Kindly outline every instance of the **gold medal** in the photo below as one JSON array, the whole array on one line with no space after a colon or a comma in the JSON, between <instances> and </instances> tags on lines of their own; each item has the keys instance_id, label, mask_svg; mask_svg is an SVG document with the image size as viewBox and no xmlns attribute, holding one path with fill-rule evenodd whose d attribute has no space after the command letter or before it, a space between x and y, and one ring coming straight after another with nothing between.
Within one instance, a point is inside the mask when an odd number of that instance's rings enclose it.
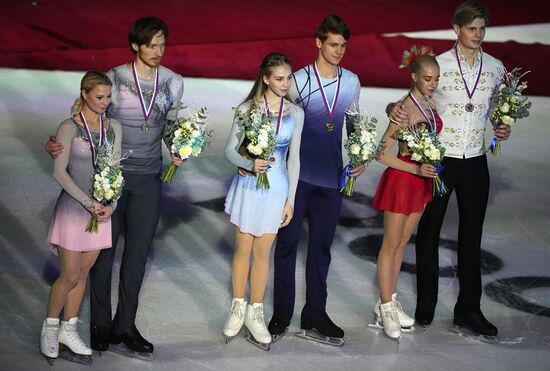
<instances>
[{"instance_id":1,"label":"gold medal","mask_svg":"<svg viewBox=\"0 0 550 371\"><path fill-rule=\"evenodd\" d=\"M327 132L331 132L334 128L334 124L332 122L328 122L327 124L326 122L326 128Z\"/></svg>"},{"instance_id":2,"label":"gold medal","mask_svg":"<svg viewBox=\"0 0 550 371\"><path fill-rule=\"evenodd\" d=\"M465 106L465 110L468 112L473 112L474 108L474 105L470 102L468 102Z\"/></svg>"},{"instance_id":3,"label":"gold medal","mask_svg":"<svg viewBox=\"0 0 550 371\"><path fill-rule=\"evenodd\" d=\"M141 125L141 129L143 132L147 132L149 131L149 127L147 122L144 122L142 126Z\"/></svg>"}]
</instances>

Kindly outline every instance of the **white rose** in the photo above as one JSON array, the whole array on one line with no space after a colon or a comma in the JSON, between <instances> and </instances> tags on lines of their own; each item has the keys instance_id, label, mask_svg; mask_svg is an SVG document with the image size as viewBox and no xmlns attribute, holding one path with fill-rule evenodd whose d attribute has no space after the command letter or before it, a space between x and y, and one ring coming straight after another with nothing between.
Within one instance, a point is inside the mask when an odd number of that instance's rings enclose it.
<instances>
[{"instance_id":1,"label":"white rose","mask_svg":"<svg viewBox=\"0 0 550 371\"><path fill-rule=\"evenodd\" d=\"M515 119L509 116L505 115L504 114L501 118L502 123L507 124L505 125L510 125L514 124L515 120Z\"/></svg>"},{"instance_id":2,"label":"white rose","mask_svg":"<svg viewBox=\"0 0 550 371\"><path fill-rule=\"evenodd\" d=\"M260 155L262 152L261 148L251 143L247 146L248 151L251 153L255 155Z\"/></svg>"},{"instance_id":3,"label":"white rose","mask_svg":"<svg viewBox=\"0 0 550 371\"><path fill-rule=\"evenodd\" d=\"M509 99L511 103L514 103L512 104L518 103L519 100L517 96L513 95L515 96L511 96Z\"/></svg>"},{"instance_id":4,"label":"white rose","mask_svg":"<svg viewBox=\"0 0 550 371\"><path fill-rule=\"evenodd\" d=\"M111 200L113 198L114 194L114 192L110 189L105 192L105 199L107 200Z\"/></svg>"},{"instance_id":5,"label":"white rose","mask_svg":"<svg viewBox=\"0 0 550 371\"><path fill-rule=\"evenodd\" d=\"M417 153L413 153L411 157L412 159L412 160L416 161L420 161L422 157Z\"/></svg>"},{"instance_id":6,"label":"white rose","mask_svg":"<svg viewBox=\"0 0 550 371\"><path fill-rule=\"evenodd\" d=\"M430 159L435 161L440 159L440 150L438 149L434 149L430 151L429 156Z\"/></svg>"},{"instance_id":7,"label":"white rose","mask_svg":"<svg viewBox=\"0 0 550 371\"><path fill-rule=\"evenodd\" d=\"M504 102L499 108L499 110L503 113L508 113L510 109L510 105L508 103Z\"/></svg>"},{"instance_id":8,"label":"white rose","mask_svg":"<svg viewBox=\"0 0 550 371\"><path fill-rule=\"evenodd\" d=\"M351 154L356 155L360 154L361 148L358 144L353 144L350 148L350 150Z\"/></svg>"},{"instance_id":9,"label":"white rose","mask_svg":"<svg viewBox=\"0 0 550 371\"><path fill-rule=\"evenodd\" d=\"M182 130L181 129L177 129L174 133L174 135L176 139L180 137L182 133Z\"/></svg>"}]
</instances>

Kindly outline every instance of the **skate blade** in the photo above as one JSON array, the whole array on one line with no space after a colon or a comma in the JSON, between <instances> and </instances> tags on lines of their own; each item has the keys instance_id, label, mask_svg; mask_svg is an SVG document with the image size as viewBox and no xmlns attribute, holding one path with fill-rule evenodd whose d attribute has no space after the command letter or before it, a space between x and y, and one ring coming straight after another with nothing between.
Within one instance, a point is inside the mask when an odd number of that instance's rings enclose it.
<instances>
[{"instance_id":1,"label":"skate blade","mask_svg":"<svg viewBox=\"0 0 550 371\"><path fill-rule=\"evenodd\" d=\"M288 326L281 334L272 335L272 343L274 343L278 341L287 334L289 329L288 330Z\"/></svg>"},{"instance_id":2,"label":"skate blade","mask_svg":"<svg viewBox=\"0 0 550 371\"><path fill-rule=\"evenodd\" d=\"M55 363L56 358L49 357L43 354L42 354L45 359L47 362L49 366L49 367L53 367L54 365L54 361Z\"/></svg>"},{"instance_id":3,"label":"skate blade","mask_svg":"<svg viewBox=\"0 0 550 371\"><path fill-rule=\"evenodd\" d=\"M483 342L490 343L494 344L499 343L498 336L492 336L482 335L475 332L469 328L465 326L460 326L454 325L448 329L449 331L455 334L471 339Z\"/></svg>"},{"instance_id":4,"label":"skate blade","mask_svg":"<svg viewBox=\"0 0 550 371\"><path fill-rule=\"evenodd\" d=\"M404 333L412 333L416 332L416 328L414 325L410 327L401 327L401 332ZM368 327L374 329L383 331L384 328L383 327L380 323L376 322L374 323L372 323L368 324Z\"/></svg>"},{"instance_id":5,"label":"skate blade","mask_svg":"<svg viewBox=\"0 0 550 371\"><path fill-rule=\"evenodd\" d=\"M335 346L341 346L345 343L343 338L338 338L325 336L321 334L315 329L309 330L302 330L294 334L301 338L318 342L323 344Z\"/></svg>"},{"instance_id":6,"label":"skate blade","mask_svg":"<svg viewBox=\"0 0 550 371\"><path fill-rule=\"evenodd\" d=\"M246 340L259 348L265 351L269 351L270 349L270 344L268 343L261 343L256 340L252 335L252 334L249 333L244 336L244 337Z\"/></svg>"},{"instance_id":7,"label":"skate blade","mask_svg":"<svg viewBox=\"0 0 550 371\"><path fill-rule=\"evenodd\" d=\"M142 360L149 361L153 361L154 357L153 353L150 353L138 352L130 350L127 346L122 343L120 344L111 344L108 349L108 350L121 355Z\"/></svg>"},{"instance_id":8,"label":"skate blade","mask_svg":"<svg viewBox=\"0 0 550 371\"><path fill-rule=\"evenodd\" d=\"M73 352L67 347L66 346L64 350L60 349L58 358L64 359L68 361L80 364L88 365L92 365L93 361L92 356L88 355L83 355L77 354Z\"/></svg>"}]
</instances>

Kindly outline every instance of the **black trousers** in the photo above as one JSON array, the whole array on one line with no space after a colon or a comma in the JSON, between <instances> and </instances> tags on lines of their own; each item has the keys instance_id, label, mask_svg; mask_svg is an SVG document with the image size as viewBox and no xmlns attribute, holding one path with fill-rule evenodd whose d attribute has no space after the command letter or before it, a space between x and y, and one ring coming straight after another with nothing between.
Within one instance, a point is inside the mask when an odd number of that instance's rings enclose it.
<instances>
[{"instance_id":1,"label":"black trousers","mask_svg":"<svg viewBox=\"0 0 550 371\"><path fill-rule=\"evenodd\" d=\"M483 224L487 207L490 182L486 155L466 159L460 159L445 157L443 161L444 170L441 177L450 191L443 197L436 198L428 204L419 223L416 240L417 290L417 304L425 307L436 306L438 293L439 263L438 248L440 232L450 196L454 189L456 193L459 212L458 239L458 275L460 288L456 308L463 313L471 313L479 310L482 287L481 281L480 260L481 244Z\"/></svg>"},{"instance_id":2,"label":"black trousers","mask_svg":"<svg viewBox=\"0 0 550 371\"><path fill-rule=\"evenodd\" d=\"M160 174L124 174L125 180L125 185L116 210L112 217L112 248L102 250L90 273L91 325L110 327L115 335L126 333L134 323L137 311L139 294L143 279L148 255L159 220L160 210L160 193L161 189ZM114 320L111 321L112 312L111 299L111 284L112 270L117 244L122 225L125 229L125 244L121 262L118 295L118 304Z\"/></svg>"}]
</instances>

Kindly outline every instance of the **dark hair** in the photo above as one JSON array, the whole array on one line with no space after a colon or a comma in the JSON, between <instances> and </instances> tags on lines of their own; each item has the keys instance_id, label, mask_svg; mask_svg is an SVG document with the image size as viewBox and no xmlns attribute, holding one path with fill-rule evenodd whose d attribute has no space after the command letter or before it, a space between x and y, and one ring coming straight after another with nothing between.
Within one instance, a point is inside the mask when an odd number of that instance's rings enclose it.
<instances>
[{"instance_id":1,"label":"dark hair","mask_svg":"<svg viewBox=\"0 0 550 371\"><path fill-rule=\"evenodd\" d=\"M423 66L431 64L435 66L439 67L439 65L435 57L429 54L424 54L417 56L412 63L410 67L412 73L418 74L422 70Z\"/></svg>"},{"instance_id":2,"label":"dark hair","mask_svg":"<svg viewBox=\"0 0 550 371\"><path fill-rule=\"evenodd\" d=\"M467 1L462 3L456 8L452 18L452 24L455 25L455 24L461 27L469 24L477 18L481 18L485 20L485 24L488 25L490 18L490 12L488 8L484 4L477 2L471 1Z\"/></svg>"},{"instance_id":3,"label":"dark hair","mask_svg":"<svg viewBox=\"0 0 550 371\"><path fill-rule=\"evenodd\" d=\"M328 37L328 33L330 33L343 36L345 40L348 40L350 36L350 31L347 25L339 16L335 15L330 15L323 19L323 20L317 28L315 32L315 37L324 42Z\"/></svg>"},{"instance_id":4,"label":"dark hair","mask_svg":"<svg viewBox=\"0 0 550 371\"><path fill-rule=\"evenodd\" d=\"M132 44L135 44L139 46L149 44L152 40L155 35L160 32L167 38L169 33L168 28L164 21L159 18L148 16L137 19L133 22L129 31L128 36L128 40L130 48L134 54L138 53L133 49Z\"/></svg>"},{"instance_id":5,"label":"dark hair","mask_svg":"<svg viewBox=\"0 0 550 371\"><path fill-rule=\"evenodd\" d=\"M291 64L290 60L284 55L278 52L273 52L264 57L259 68L259 73L251 90L245 100L246 101L253 99L258 99L267 89L267 85L264 83L263 78L265 76L270 76L274 67L288 65L290 66Z\"/></svg>"},{"instance_id":6,"label":"dark hair","mask_svg":"<svg viewBox=\"0 0 550 371\"><path fill-rule=\"evenodd\" d=\"M81 111L84 105L84 98L82 94L82 90L88 93L92 90L98 85L105 85L112 86L112 82L110 78L104 73L99 71L92 70L85 73L81 81L80 88L80 95L75 101L71 109L71 113L75 114Z\"/></svg>"}]
</instances>

